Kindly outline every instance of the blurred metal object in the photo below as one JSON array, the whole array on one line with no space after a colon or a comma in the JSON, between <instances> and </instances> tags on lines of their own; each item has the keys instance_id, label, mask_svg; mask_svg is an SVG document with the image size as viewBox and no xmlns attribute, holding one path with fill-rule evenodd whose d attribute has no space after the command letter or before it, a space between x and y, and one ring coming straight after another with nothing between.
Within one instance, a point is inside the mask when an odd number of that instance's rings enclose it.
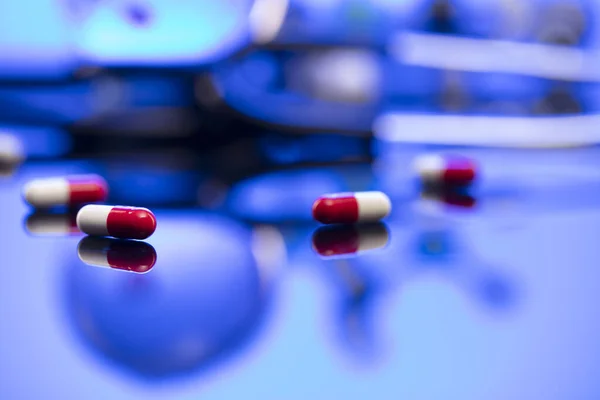
<instances>
[{"instance_id":1,"label":"blurred metal object","mask_svg":"<svg viewBox=\"0 0 600 400\"><path fill-rule=\"evenodd\" d=\"M600 114L567 116L561 117L509 117L450 115L413 115L405 113L386 113L377 118L373 129L375 138L387 142L496 147L539 148L564 148L600 145L600 132L598 128L600 121Z\"/></svg>"},{"instance_id":2,"label":"blurred metal object","mask_svg":"<svg viewBox=\"0 0 600 400\"><path fill-rule=\"evenodd\" d=\"M389 42L388 51L397 62L410 65L451 70L492 73L498 72L569 81L600 82L600 51L545 44L521 43L511 41L469 38L418 33L414 32L401 32L394 35Z\"/></svg>"}]
</instances>

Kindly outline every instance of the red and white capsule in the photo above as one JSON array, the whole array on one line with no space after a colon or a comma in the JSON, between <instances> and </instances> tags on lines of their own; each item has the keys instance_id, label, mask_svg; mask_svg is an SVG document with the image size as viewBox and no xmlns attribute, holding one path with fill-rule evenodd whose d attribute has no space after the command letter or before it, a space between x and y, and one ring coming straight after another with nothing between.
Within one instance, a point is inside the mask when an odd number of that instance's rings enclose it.
<instances>
[{"instance_id":1,"label":"red and white capsule","mask_svg":"<svg viewBox=\"0 0 600 400\"><path fill-rule=\"evenodd\" d=\"M312 237L312 246L315 252L323 257L352 256L363 252L382 248L386 246L389 240L389 231L383 223L375 223L377 224L357 225L338 225L319 227L314 233Z\"/></svg>"},{"instance_id":2,"label":"red and white capsule","mask_svg":"<svg viewBox=\"0 0 600 400\"><path fill-rule=\"evenodd\" d=\"M81 240L78 246L78 255L81 261L90 266L105 267L138 273L144 273L149 271L155 264L157 259L157 255L154 247L145 242L135 241L125 241L116 239L95 237L87 236Z\"/></svg>"},{"instance_id":3,"label":"red and white capsule","mask_svg":"<svg viewBox=\"0 0 600 400\"><path fill-rule=\"evenodd\" d=\"M314 219L324 224L344 224L362 222L376 222L387 216L391 211L391 202L388 196L381 192L377 191L369 191L367 192L341 193L324 195L318 199L313 203L312 212Z\"/></svg>"},{"instance_id":4,"label":"red and white capsule","mask_svg":"<svg viewBox=\"0 0 600 400\"><path fill-rule=\"evenodd\" d=\"M467 185L473 182L476 177L477 171L477 166L475 162L470 159L462 157L438 155L433 154L418 156L413 163L413 168L415 172L422 180L425 184Z\"/></svg>"},{"instance_id":5,"label":"red and white capsule","mask_svg":"<svg viewBox=\"0 0 600 400\"><path fill-rule=\"evenodd\" d=\"M108 194L108 187L106 181L101 177L97 175L74 175L72 176L38 179L29 182L24 186L23 193L25 201L35 208L49 208L59 206L70 206L105 201Z\"/></svg>"},{"instance_id":6,"label":"red and white capsule","mask_svg":"<svg viewBox=\"0 0 600 400\"><path fill-rule=\"evenodd\" d=\"M110 236L123 239L145 239L152 235L156 228L156 219L153 213L149 210L145 208L118 206L100 205L87 205L80 209L77 215L77 225L82 232L92 236Z\"/></svg>"}]
</instances>

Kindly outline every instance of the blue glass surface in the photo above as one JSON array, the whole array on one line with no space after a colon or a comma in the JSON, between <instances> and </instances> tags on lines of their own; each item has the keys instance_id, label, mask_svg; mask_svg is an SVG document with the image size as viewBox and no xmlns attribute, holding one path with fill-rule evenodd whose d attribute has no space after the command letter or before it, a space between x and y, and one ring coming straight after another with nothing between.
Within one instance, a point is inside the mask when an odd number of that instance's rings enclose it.
<instances>
[{"instance_id":1,"label":"blue glass surface","mask_svg":"<svg viewBox=\"0 0 600 400\"><path fill-rule=\"evenodd\" d=\"M543 9L555 0L515 1L455 0L452 18L433 18L431 0L292 0L287 18L275 42L311 45L288 51L256 50L222 61L252 41L248 15L251 0L133 1L68 0L49 3L27 0L0 3L0 129L13 134L24 146L25 163L0 170L0 399L363 399L600 399L600 311L596 300L600 291L600 147L561 149L503 149L372 143L366 135L340 137L322 132L371 130L373 119L385 109L431 115L443 109L457 114L530 115L555 87L566 87L583 112L598 111L598 85L562 82L500 73L453 72L397 63L382 50L390 35L403 29L484 38L538 41L538 28L546 25ZM145 243L85 237L75 226L76 210L32 211L22 200L22 186L31 179L87 173L102 174L110 186L109 202L150 207L156 213L158 229ZM381 189L390 196L394 209L382 224L321 228L311 217L312 202L324 193ZM481 172L473 185L459 193L423 191L411 166L416 156L425 152L457 153L477 161ZM192 113L200 122L187 131L133 136L103 130L137 118L153 129L153 111L162 108ZM271 133L250 139L259 130L224 112L214 116L207 108L224 104L261 124L318 130L315 135ZM369 46L342 61L351 63L353 76L345 80L323 48L313 54L312 44ZM593 20L596 3L584 1L589 22L578 46L596 46L600 30ZM215 86L204 93L204 76L170 67L206 66ZM70 78L61 84L23 83L22 79ZM167 130L185 126L175 113L165 116ZM443 105L447 93L463 108ZM70 136L72 122L82 130ZM84 62L88 68L72 74ZM95 125L104 116L110 123Z\"/></svg>"},{"instance_id":2,"label":"blue glass surface","mask_svg":"<svg viewBox=\"0 0 600 400\"><path fill-rule=\"evenodd\" d=\"M269 221L255 225L236 221L236 203L246 203L250 181L230 199L229 209L216 214L192 209L179 210L155 209L159 229L148 241L156 250L156 264L144 274L86 264L77 254L82 235L31 235L23 223L30 211L19 196L21 183L32 177L98 171L89 164L56 162L53 166L28 164L0 186L1 219L0 339L0 398L61 397L131 399L140 397L177 399L208 398L365 398L458 399L595 398L600 394L597 373L600 363L600 314L594 300L600 288L600 247L600 160L598 149L538 151L463 150L480 161L490 172L472 191L477 201L473 207L459 207L421 198L408 176L399 175L404 161L422 150L405 148L382 151L374 167L359 174L356 167L339 168L343 180L331 180L335 185L385 189L394 183L405 190L392 192L394 211L384 224L390 236L382 246L341 257L322 257L312 249L316 225L303 217L292 222L282 210L296 210L291 193L299 187L297 178L283 174L252 181L272 210L245 208ZM317 182L332 175L322 170L308 170L302 179ZM278 188L291 196L271 195ZM134 262L134 254L125 257L125 262Z\"/></svg>"}]
</instances>

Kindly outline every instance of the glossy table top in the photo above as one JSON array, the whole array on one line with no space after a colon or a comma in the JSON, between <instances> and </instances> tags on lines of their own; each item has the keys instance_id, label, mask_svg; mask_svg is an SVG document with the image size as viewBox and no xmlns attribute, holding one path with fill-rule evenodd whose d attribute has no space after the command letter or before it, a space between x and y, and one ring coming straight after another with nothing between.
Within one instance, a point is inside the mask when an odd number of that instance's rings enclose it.
<instances>
[{"instance_id":1,"label":"glossy table top","mask_svg":"<svg viewBox=\"0 0 600 400\"><path fill-rule=\"evenodd\" d=\"M0 398L194 399L253 398L559 399L596 399L600 394L597 372L600 367L600 308L595 304L600 290L600 149L542 150L455 149L481 162L482 175L470 194L444 202L422 198L407 166L422 147L383 147L373 164L306 168L262 174L233 184L211 207L188 206L164 207L143 195L179 196L192 172L184 171L149 174L133 161L110 166L96 160L49 160L27 163L0 181L0 271ZM20 196L21 184L35 177L88 172L104 174L114 190L110 200L151 206L158 220L157 232L144 245L91 241L75 231L63 235L53 230L69 231L69 214L45 219L31 212ZM394 210L382 225L323 231L310 218L310 205L317 196L330 191L384 190L392 199ZM106 258L109 252L129 270L86 265L79 256ZM357 244L386 245L359 253L324 257L314 250L353 251Z\"/></svg>"}]
</instances>

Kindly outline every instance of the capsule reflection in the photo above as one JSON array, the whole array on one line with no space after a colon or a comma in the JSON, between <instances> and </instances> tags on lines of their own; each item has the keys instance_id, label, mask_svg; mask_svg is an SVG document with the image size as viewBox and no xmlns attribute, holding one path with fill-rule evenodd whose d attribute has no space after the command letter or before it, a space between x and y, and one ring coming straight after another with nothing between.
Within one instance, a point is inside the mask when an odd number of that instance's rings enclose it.
<instances>
[{"instance_id":1,"label":"capsule reflection","mask_svg":"<svg viewBox=\"0 0 600 400\"><path fill-rule=\"evenodd\" d=\"M323 226L316 229L312 237L312 246L315 252L324 257L352 256L367 251L382 248L387 245L389 238L389 232L385 224L381 223L375 223L373 224L349 225L341 225Z\"/></svg>"},{"instance_id":2,"label":"capsule reflection","mask_svg":"<svg viewBox=\"0 0 600 400\"><path fill-rule=\"evenodd\" d=\"M106 267L138 273L147 273L155 264L157 259L157 255L153 246L144 242L86 236L80 241L77 249L80 260L86 264L93 266Z\"/></svg>"},{"instance_id":3,"label":"capsule reflection","mask_svg":"<svg viewBox=\"0 0 600 400\"><path fill-rule=\"evenodd\" d=\"M27 232L28 233L34 236L50 236L54 235L61 236L67 236L80 234L81 232L78 228L76 222L76 211L63 212L59 213L55 213L43 211L37 211L30 214L25 218L24 227Z\"/></svg>"},{"instance_id":4,"label":"capsule reflection","mask_svg":"<svg viewBox=\"0 0 600 400\"><path fill-rule=\"evenodd\" d=\"M431 201L441 205L466 209L470 209L475 207L477 203L475 198L460 188L444 187L439 188L430 188L421 192L421 198L427 201Z\"/></svg>"}]
</instances>

